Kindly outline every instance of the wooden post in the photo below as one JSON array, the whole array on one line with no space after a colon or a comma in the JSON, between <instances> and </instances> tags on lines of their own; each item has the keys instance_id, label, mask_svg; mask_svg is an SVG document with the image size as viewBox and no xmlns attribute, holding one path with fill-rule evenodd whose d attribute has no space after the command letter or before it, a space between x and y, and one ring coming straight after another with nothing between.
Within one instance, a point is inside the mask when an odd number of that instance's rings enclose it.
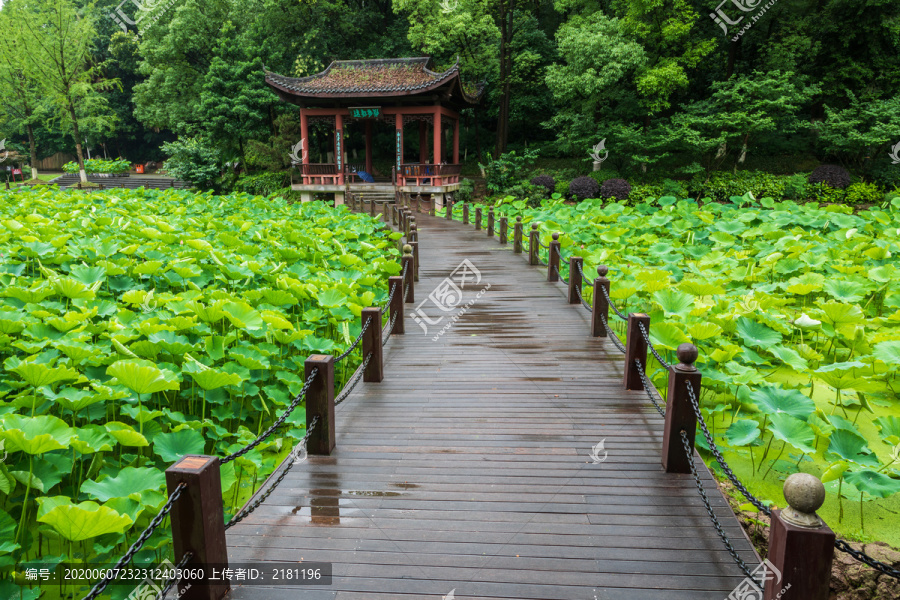
<instances>
[{"instance_id":1,"label":"wooden post","mask_svg":"<svg viewBox=\"0 0 900 600\"><path fill-rule=\"evenodd\" d=\"M635 365L635 360L639 361L646 373L647 354L648 350L646 341L639 327L642 323L649 335L650 325L650 317L642 313L630 313L628 317L625 344L626 349L623 385L625 390L644 390L643 383Z\"/></svg>"},{"instance_id":2,"label":"wooden post","mask_svg":"<svg viewBox=\"0 0 900 600\"><path fill-rule=\"evenodd\" d=\"M453 201L452 196L448 196L448 197L445 203L445 220L452 220L453 206Z\"/></svg>"},{"instance_id":3,"label":"wooden post","mask_svg":"<svg viewBox=\"0 0 900 600\"><path fill-rule=\"evenodd\" d=\"M410 224L409 239L410 242L414 241L417 242L418 240L418 234L417 225L414 218Z\"/></svg>"},{"instance_id":4,"label":"wooden post","mask_svg":"<svg viewBox=\"0 0 900 600\"><path fill-rule=\"evenodd\" d=\"M607 295L610 291L610 282L607 278L608 268L604 265L599 265L597 268L598 277L594 280L592 307L592 316L591 335L594 337L607 337L606 329L603 324L603 320L608 323L609 315L609 304L601 289L606 289Z\"/></svg>"},{"instance_id":5,"label":"wooden post","mask_svg":"<svg viewBox=\"0 0 900 600\"><path fill-rule=\"evenodd\" d=\"M532 223L529 235L529 265L539 265L539 240L538 223Z\"/></svg>"},{"instance_id":6,"label":"wooden post","mask_svg":"<svg viewBox=\"0 0 900 600\"><path fill-rule=\"evenodd\" d=\"M553 282L559 281L560 251L559 233L555 231L552 235L552 240L549 245L548 270L547 281Z\"/></svg>"},{"instance_id":7,"label":"wooden post","mask_svg":"<svg viewBox=\"0 0 900 600\"><path fill-rule=\"evenodd\" d=\"M396 226L398 225L399 207L395 205L391 205L391 220L392 224Z\"/></svg>"},{"instance_id":8,"label":"wooden post","mask_svg":"<svg viewBox=\"0 0 900 600\"><path fill-rule=\"evenodd\" d=\"M407 209L404 219L404 234L408 239L410 227L413 217L411 209Z\"/></svg>"},{"instance_id":9,"label":"wooden post","mask_svg":"<svg viewBox=\"0 0 900 600\"><path fill-rule=\"evenodd\" d=\"M186 568L212 564L228 565L228 557L225 533L219 458L200 455L186 455L166 470L166 482L168 494L172 494L177 486L183 482L187 485L170 511L171 525L175 558L178 562L189 551L194 555L185 566ZM210 581L208 577L201 580L193 580L179 584L179 591L183 591L186 583L191 585L181 598L188 600L221 600L230 589L229 580ZM204 575L212 575L207 568Z\"/></svg>"},{"instance_id":10,"label":"wooden post","mask_svg":"<svg viewBox=\"0 0 900 600\"><path fill-rule=\"evenodd\" d=\"M469 204L464 202L463 204L462 211L462 216L464 226L469 224Z\"/></svg>"},{"instance_id":11,"label":"wooden post","mask_svg":"<svg viewBox=\"0 0 900 600\"><path fill-rule=\"evenodd\" d=\"M491 207L488 212L487 219L487 237L493 237L494 233L495 217L493 208Z\"/></svg>"},{"instance_id":12,"label":"wooden post","mask_svg":"<svg viewBox=\"0 0 900 600\"><path fill-rule=\"evenodd\" d=\"M307 443L307 450L309 455L330 455L335 448L334 387L334 355L310 355L305 362L305 374L304 379L308 379L315 368L317 372L306 393L306 424L311 423L314 418L318 417L318 423L309 437Z\"/></svg>"},{"instance_id":13,"label":"wooden post","mask_svg":"<svg viewBox=\"0 0 900 600\"><path fill-rule=\"evenodd\" d=\"M475 227L476 231L480 231L482 228L482 208L480 207L476 207L475 214Z\"/></svg>"},{"instance_id":14,"label":"wooden post","mask_svg":"<svg viewBox=\"0 0 900 600\"><path fill-rule=\"evenodd\" d=\"M376 214L376 205L375 201L373 197L369 197L369 212L370 216L374 217Z\"/></svg>"},{"instance_id":15,"label":"wooden post","mask_svg":"<svg viewBox=\"0 0 900 600\"><path fill-rule=\"evenodd\" d=\"M403 280L402 276L392 276L388 278L389 294L393 294L390 305L390 319L395 320L395 324L393 330L392 335L401 335L405 333L403 307L404 300L402 296Z\"/></svg>"},{"instance_id":16,"label":"wooden post","mask_svg":"<svg viewBox=\"0 0 900 600\"><path fill-rule=\"evenodd\" d=\"M834 553L835 534L815 513L825 501L825 490L820 480L812 474L796 473L787 478L783 488L788 507L782 510L772 510L769 540L768 561L777 573L769 573L767 568L763 600L827 600L830 596L830 583Z\"/></svg>"},{"instance_id":17,"label":"wooden post","mask_svg":"<svg viewBox=\"0 0 900 600\"><path fill-rule=\"evenodd\" d=\"M412 241L407 244L412 247L413 259L414 257L413 263L414 267L413 272L413 280L417 282L419 279L419 246L418 241Z\"/></svg>"},{"instance_id":18,"label":"wooden post","mask_svg":"<svg viewBox=\"0 0 900 600\"><path fill-rule=\"evenodd\" d=\"M417 213L421 213L421 204L422 200L421 193L419 192L416 197L416 211Z\"/></svg>"},{"instance_id":19,"label":"wooden post","mask_svg":"<svg viewBox=\"0 0 900 600\"><path fill-rule=\"evenodd\" d=\"M414 282L415 262L412 246L407 244L403 246L403 255L401 259L401 267L406 270L406 278L403 284L407 291L403 301L406 303L410 303L414 302Z\"/></svg>"},{"instance_id":20,"label":"wooden post","mask_svg":"<svg viewBox=\"0 0 900 600\"><path fill-rule=\"evenodd\" d=\"M361 341L363 362L371 352L372 356L363 374L363 382L381 382L383 378L383 362L382 329L381 325L382 315L381 308L370 308L362 309L361 322L364 326L367 319L371 318L371 322Z\"/></svg>"},{"instance_id":21,"label":"wooden post","mask_svg":"<svg viewBox=\"0 0 900 600\"><path fill-rule=\"evenodd\" d=\"M578 293L582 285L581 267L583 266L583 257L578 256L574 256L569 258L569 277L568 300L568 304L580 304L580 299Z\"/></svg>"},{"instance_id":22,"label":"wooden post","mask_svg":"<svg viewBox=\"0 0 900 600\"><path fill-rule=\"evenodd\" d=\"M499 218L499 238L500 244L508 244L508 218L504 216Z\"/></svg>"},{"instance_id":23,"label":"wooden post","mask_svg":"<svg viewBox=\"0 0 900 600\"><path fill-rule=\"evenodd\" d=\"M676 353L679 363L669 368L668 389L661 461L666 473L690 473L690 459L686 455L680 432L684 430L688 437L691 453L693 452L696 429L696 415L689 399L687 384L690 383L698 401L701 388L702 375L693 365L698 355L697 347L685 342L679 346ZM640 337L643 343L643 336L636 330L636 337ZM629 321L629 335L631 328L631 321Z\"/></svg>"},{"instance_id":24,"label":"wooden post","mask_svg":"<svg viewBox=\"0 0 900 600\"><path fill-rule=\"evenodd\" d=\"M513 253L518 254L522 252L523 228L522 217L517 215L514 225L513 248Z\"/></svg>"}]
</instances>

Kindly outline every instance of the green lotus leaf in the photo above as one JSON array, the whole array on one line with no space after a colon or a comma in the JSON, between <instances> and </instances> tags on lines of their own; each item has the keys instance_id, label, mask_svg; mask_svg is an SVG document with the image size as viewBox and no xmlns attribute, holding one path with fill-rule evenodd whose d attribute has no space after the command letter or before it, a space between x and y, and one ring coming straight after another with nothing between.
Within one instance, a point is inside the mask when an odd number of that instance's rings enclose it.
<instances>
[{"instance_id":1,"label":"green lotus leaf","mask_svg":"<svg viewBox=\"0 0 900 600\"><path fill-rule=\"evenodd\" d=\"M139 498L141 493L148 490L158 490L165 487L165 475L161 470L149 467L125 467L112 477L106 477L100 481L88 480L81 485L80 491L101 502L105 502L113 498L118 498L135 496Z\"/></svg>"},{"instance_id":2,"label":"green lotus leaf","mask_svg":"<svg viewBox=\"0 0 900 600\"><path fill-rule=\"evenodd\" d=\"M347 301L347 295L335 289L329 289L316 294L316 297L320 305L327 308L340 307Z\"/></svg>"},{"instance_id":3,"label":"green lotus leaf","mask_svg":"<svg viewBox=\"0 0 900 600\"><path fill-rule=\"evenodd\" d=\"M796 370L801 372L806 371L809 367L808 362L803 358L799 354L796 350L783 346L779 345L777 346L769 347L768 350L783 362Z\"/></svg>"},{"instance_id":4,"label":"green lotus leaf","mask_svg":"<svg viewBox=\"0 0 900 600\"><path fill-rule=\"evenodd\" d=\"M766 347L775 345L782 341L782 335L766 326L745 317L741 317L737 322L737 332L747 345L755 347Z\"/></svg>"},{"instance_id":5,"label":"green lotus leaf","mask_svg":"<svg viewBox=\"0 0 900 600\"><path fill-rule=\"evenodd\" d=\"M893 340L876 343L873 349L873 355L878 359L892 366L900 366L900 340Z\"/></svg>"},{"instance_id":6,"label":"green lotus leaf","mask_svg":"<svg viewBox=\"0 0 900 600\"><path fill-rule=\"evenodd\" d=\"M56 293L71 300L78 299L91 299L95 297L95 293L92 288L82 283L71 278L55 278L51 280L51 286Z\"/></svg>"},{"instance_id":7,"label":"green lotus leaf","mask_svg":"<svg viewBox=\"0 0 900 600\"><path fill-rule=\"evenodd\" d=\"M219 322L226 318L226 314L223 308L226 303L223 299L207 305L195 300L188 303L186 307L197 315L200 320L206 323L214 323Z\"/></svg>"},{"instance_id":8,"label":"green lotus leaf","mask_svg":"<svg viewBox=\"0 0 900 600\"><path fill-rule=\"evenodd\" d=\"M61 381L70 380L76 380L81 376L79 372L66 366L56 367L55 368L47 364L29 361L23 361L13 368L9 370L17 374L30 385L35 388L39 387L48 386Z\"/></svg>"},{"instance_id":9,"label":"green lotus leaf","mask_svg":"<svg viewBox=\"0 0 900 600\"><path fill-rule=\"evenodd\" d=\"M259 312L245 302L227 302L222 307L226 317L234 326L243 329L254 331L264 328L265 324Z\"/></svg>"},{"instance_id":10,"label":"green lotus leaf","mask_svg":"<svg viewBox=\"0 0 900 600\"><path fill-rule=\"evenodd\" d=\"M194 454L204 454L205 442L203 436L197 431L190 429L182 429L175 432L158 434L153 440L153 452L158 455L167 463L172 463L176 462L185 455Z\"/></svg>"},{"instance_id":11,"label":"green lotus leaf","mask_svg":"<svg viewBox=\"0 0 900 600\"><path fill-rule=\"evenodd\" d=\"M859 324L864 322L865 318L860 308L856 305L837 302L828 302L819 306L822 313L822 320L827 323L831 324L834 328L838 328L842 326Z\"/></svg>"},{"instance_id":12,"label":"green lotus leaf","mask_svg":"<svg viewBox=\"0 0 900 600\"><path fill-rule=\"evenodd\" d=\"M98 452L103 452L112 451L116 443L115 439L101 426L95 425L89 425L77 428L77 437L70 440L70 445L82 454L90 454Z\"/></svg>"},{"instance_id":13,"label":"green lotus leaf","mask_svg":"<svg viewBox=\"0 0 900 600\"><path fill-rule=\"evenodd\" d=\"M865 466L871 466L875 467L879 466L879 462L872 452L868 447L866 440L858 434L844 430L837 430L832 435L829 442L828 453L836 456L841 459L859 464Z\"/></svg>"},{"instance_id":14,"label":"green lotus leaf","mask_svg":"<svg viewBox=\"0 0 900 600\"><path fill-rule=\"evenodd\" d=\"M70 441L75 435L75 430L71 428L63 421L57 417L46 415L34 417L29 417L16 414L6 414L0 421L0 439L4 439L6 448L10 452L21 451L31 455L37 455L56 450L66 449Z\"/></svg>"},{"instance_id":15,"label":"green lotus leaf","mask_svg":"<svg viewBox=\"0 0 900 600\"><path fill-rule=\"evenodd\" d=\"M892 445L900 444L900 417L892 416L884 416L875 419L874 422L878 427L880 436L884 441Z\"/></svg>"},{"instance_id":16,"label":"green lotus leaf","mask_svg":"<svg viewBox=\"0 0 900 600\"><path fill-rule=\"evenodd\" d=\"M159 345L166 352L173 355L181 355L195 350L195 345L191 344L188 338L184 336L178 335L170 331L159 331L161 332L151 334L147 337L149 342Z\"/></svg>"},{"instance_id":17,"label":"green lotus leaf","mask_svg":"<svg viewBox=\"0 0 900 600\"><path fill-rule=\"evenodd\" d=\"M836 480L842 477L845 472L850 468L850 464L848 461L840 460L830 465L826 471L822 474L821 481L825 483Z\"/></svg>"},{"instance_id":18,"label":"green lotus leaf","mask_svg":"<svg viewBox=\"0 0 900 600\"><path fill-rule=\"evenodd\" d=\"M0 554L11 553L21 546L13 542L15 538L16 523L6 511L0 509ZM18 595L18 590L14 592Z\"/></svg>"},{"instance_id":19,"label":"green lotus leaf","mask_svg":"<svg viewBox=\"0 0 900 600\"><path fill-rule=\"evenodd\" d=\"M148 361L139 359L118 360L107 368L107 374L115 377L117 381L139 395L150 394L166 390L180 390L180 384L175 379L174 373L160 369Z\"/></svg>"},{"instance_id":20,"label":"green lotus leaf","mask_svg":"<svg viewBox=\"0 0 900 600\"><path fill-rule=\"evenodd\" d=\"M40 389L47 398L65 409L76 413L87 407L99 402L103 401L103 398L91 390L85 390L71 387L67 387L59 391L59 393L53 393L50 388L46 387Z\"/></svg>"},{"instance_id":21,"label":"green lotus leaf","mask_svg":"<svg viewBox=\"0 0 900 600\"><path fill-rule=\"evenodd\" d=\"M824 291L834 298L838 301L852 303L857 302L865 297L868 290L866 286L846 280L838 279L829 279L824 285Z\"/></svg>"},{"instance_id":22,"label":"green lotus leaf","mask_svg":"<svg viewBox=\"0 0 900 600\"><path fill-rule=\"evenodd\" d=\"M269 369L271 365L269 359L256 349L244 347L240 347L229 350L228 356L236 361L243 366L249 369L264 370Z\"/></svg>"},{"instance_id":23,"label":"green lotus leaf","mask_svg":"<svg viewBox=\"0 0 900 600\"><path fill-rule=\"evenodd\" d=\"M88 286L90 286L105 279L106 275L106 269L101 266L94 266L92 267L85 264L72 266L70 271L72 279Z\"/></svg>"},{"instance_id":24,"label":"green lotus leaf","mask_svg":"<svg viewBox=\"0 0 900 600\"><path fill-rule=\"evenodd\" d=\"M117 440L119 444L128 447L141 447L150 445L144 436L129 425L121 422L114 421L104 424L108 433Z\"/></svg>"},{"instance_id":25,"label":"green lotus leaf","mask_svg":"<svg viewBox=\"0 0 900 600\"><path fill-rule=\"evenodd\" d=\"M775 438L787 443L805 453L815 453L815 437L813 431L806 422L784 413L770 415L770 425L769 429Z\"/></svg>"},{"instance_id":26,"label":"green lotus leaf","mask_svg":"<svg viewBox=\"0 0 900 600\"><path fill-rule=\"evenodd\" d=\"M693 341L701 341L719 336L722 332L722 328L717 324L709 322L701 322L688 326L688 332Z\"/></svg>"},{"instance_id":27,"label":"green lotus leaf","mask_svg":"<svg viewBox=\"0 0 900 600\"><path fill-rule=\"evenodd\" d=\"M739 447L750 445L760 437L761 433L757 422L749 419L739 419L730 425L725 435L725 439L730 446Z\"/></svg>"},{"instance_id":28,"label":"green lotus leaf","mask_svg":"<svg viewBox=\"0 0 900 600\"><path fill-rule=\"evenodd\" d=\"M663 309L667 317L674 315L684 316L690 309L693 303L693 297L689 294L684 293L670 288L658 291L653 294L653 298Z\"/></svg>"},{"instance_id":29,"label":"green lotus leaf","mask_svg":"<svg viewBox=\"0 0 900 600\"><path fill-rule=\"evenodd\" d=\"M859 490L877 498L886 498L896 493L900 492L900 479L894 479L885 474L870 470L860 470L851 472L845 475L845 480L852 484Z\"/></svg>"},{"instance_id":30,"label":"green lotus leaf","mask_svg":"<svg viewBox=\"0 0 900 600\"><path fill-rule=\"evenodd\" d=\"M681 327L674 323L666 321L658 324L651 324L649 333L651 340L656 347L662 349L676 350L679 345L683 343L689 343L690 341L681 328Z\"/></svg>"},{"instance_id":31,"label":"green lotus leaf","mask_svg":"<svg viewBox=\"0 0 900 600\"><path fill-rule=\"evenodd\" d=\"M37 520L49 524L65 539L74 542L93 538L109 533L123 533L133 522L130 517L121 514L109 508L101 506L91 500L76 505L72 504L56 506Z\"/></svg>"},{"instance_id":32,"label":"green lotus leaf","mask_svg":"<svg viewBox=\"0 0 900 600\"><path fill-rule=\"evenodd\" d=\"M215 369L208 368L195 372L189 372L189 374L201 388L208 391L232 385L240 385L243 380L242 377L236 374L231 374Z\"/></svg>"},{"instance_id":33,"label":"green lotus leaf","mask_svg":"<svg viewBox=\"0 0 900 600\"><path fill-rule=\"evenodd\" d=\"M786 389L777 386L767 385L758 388L750 393L751 400L756 404L760 411L768 415L785 414L806 421L815 410L815 403L808 397L798 390Z\"/></svg>"}]
</instances>

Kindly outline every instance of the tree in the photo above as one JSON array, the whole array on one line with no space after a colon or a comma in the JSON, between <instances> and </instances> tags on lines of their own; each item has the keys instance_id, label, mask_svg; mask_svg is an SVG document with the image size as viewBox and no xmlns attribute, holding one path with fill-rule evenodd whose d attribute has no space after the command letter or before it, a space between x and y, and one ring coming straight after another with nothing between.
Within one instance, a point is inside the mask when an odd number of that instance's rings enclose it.
<instances>
[{"instance_id":1,"label":"tree","mask_svg":"<svg viewBox=\"0 0 900 600\"><path fill-rule=\"evenodd\" d=\"M12 10L11 16L22 28L22 49L29 59L27 74L38 81L54 109L53 120L59 122L64 129L70 129L76 149L76 154L82 183L87 183L82 146L83 133L79 127L80 122L87 121L90 127L99 131L112 129L114 120L100 92L113 88L118 82L104 78L101 66L93 64L90 53L96 36L95 18L91 3L79 9L71 0L35 0L33 4L23 5L17 0L3 10Z\"/></svg>"}]
</instances>

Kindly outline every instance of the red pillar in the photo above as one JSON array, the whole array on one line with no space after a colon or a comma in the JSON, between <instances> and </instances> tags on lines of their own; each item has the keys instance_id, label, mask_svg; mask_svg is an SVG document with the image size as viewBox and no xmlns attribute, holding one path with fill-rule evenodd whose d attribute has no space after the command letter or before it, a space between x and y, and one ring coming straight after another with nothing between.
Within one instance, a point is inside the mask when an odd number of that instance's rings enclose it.
<instances>
[{"instance_id":1,"label":"red pillar","mask_svg":"<svg viewBox=\"0 0 900 600\"><path fill-rule=\"evenodd\" d=\"M419 161L421 163L427 163L427 134L426 123L423 121L419 121L419 144L420 148Z\"/></svg>"},{"instance_id":2,"label":"red pillar","mask_svg":"<svg viewBox=\"0 0 900 600\"><path fill-rule=\"evenodd\" d=\"M372 150L373 122L370 118L365 121L365 142L366 146L365 155L366 172L373 175Z\"/></svg>"},{"instance_id":3,"label":"red pillar","mask_svg":"<svg viewBox=\"0 0 900 600\"><path fill-rule=\"evenodd\" d=\"M344 169L344 163L343 156L344 146L343 115L339 114L336 114L335 119L335 158L338 176L337 184L342 185L344 184L344 177L343 173Z\"/></svg>"},{"instance_id":4,"label":"red pillar","mask_svg":"<svg viewBox=\"0 0 900 600\"><path fill-rule=\"evenodd\" d=\"M311 143L309 138L308 125L308 118L304 109L300 109L301 129L301 135L303 142L302 162L304 165L309 164L309 156L311 152ZM308 178L305 176L302 177L303 184L308 184Z\"/></svg>"},{"instance_id":5,"label":"red pillar","mask_svg":"<svg viewBox=\"0 0 900 600\"><path fill-rule=\"evenodd\" d=\"M460 164L460 128L459 119L457 118L454 123L454 133L453 160L453 164Z\"/></svg>"},{"instance_id":6,"label":"red pillar","mask_svg":"<svg viewBox=\"0 0 900 600\"><path fill-rule=\"evenodd\" d=\"M395 120L395 130L396 137L395 141L396 145L396 162L395 166L397 177L396 183L403 185L402 184L402 177L401 168L403 157L403 115L398 113Z\"/></svg>"},{"instance_id":7,"label":"red pillar","mask_svg":"<svg viewBox=\"0 0 900 600\"><path fill-rule=\"evenodd\" d=\"M433 164L440 164L441 162L442 135L440 106L435 106L434 119L433 150L434 154L433 159Z\"/></svg>"}]
</instances>

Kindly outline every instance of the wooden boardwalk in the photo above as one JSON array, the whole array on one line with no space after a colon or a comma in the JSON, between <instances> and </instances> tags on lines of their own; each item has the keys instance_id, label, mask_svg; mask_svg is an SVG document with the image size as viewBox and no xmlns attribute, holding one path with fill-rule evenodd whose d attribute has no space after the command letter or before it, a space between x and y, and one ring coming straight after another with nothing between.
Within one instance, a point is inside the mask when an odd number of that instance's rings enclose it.
<instances>
[{"instance_id":1,"label":"wooden boardwalk","mask_svg":"<svg viewBox=\"0 0 900 600\"><path fill-rule=\"evenodd\" d=\"M227 597L239 600L323 599L382 600L440 599L453 591L456 599L650 600L723 599L744 579L711 524L690 475L664 474L659 462L663 423L642 391L622 391L622 356L607 339L589 337L589 315L581 306L565 304L566 286L545 281L547 273L486 234L457 223L419 215L421 265L415 304L407 304L407 315L466 258L481 272L482 282L465 286L464 305L489 283L491 287L442 335L433 340L448 318L424 331L407 316L405 336L392 336L385 349L385 380L381 383L361 383L337 410L337 449L331 457L313 457L295 467L272 495L247 519L229 530L227 540L230 562L312 560L334 563L333 585L314 587L237 587ZM760 561L702 463L702 476L719 519L743 558L751 565ZM606 459L596 465L590 457L593 446L605 439ZM432 319L445 314L428 300L421 308Z\"/></svg>"}]
</instances>

